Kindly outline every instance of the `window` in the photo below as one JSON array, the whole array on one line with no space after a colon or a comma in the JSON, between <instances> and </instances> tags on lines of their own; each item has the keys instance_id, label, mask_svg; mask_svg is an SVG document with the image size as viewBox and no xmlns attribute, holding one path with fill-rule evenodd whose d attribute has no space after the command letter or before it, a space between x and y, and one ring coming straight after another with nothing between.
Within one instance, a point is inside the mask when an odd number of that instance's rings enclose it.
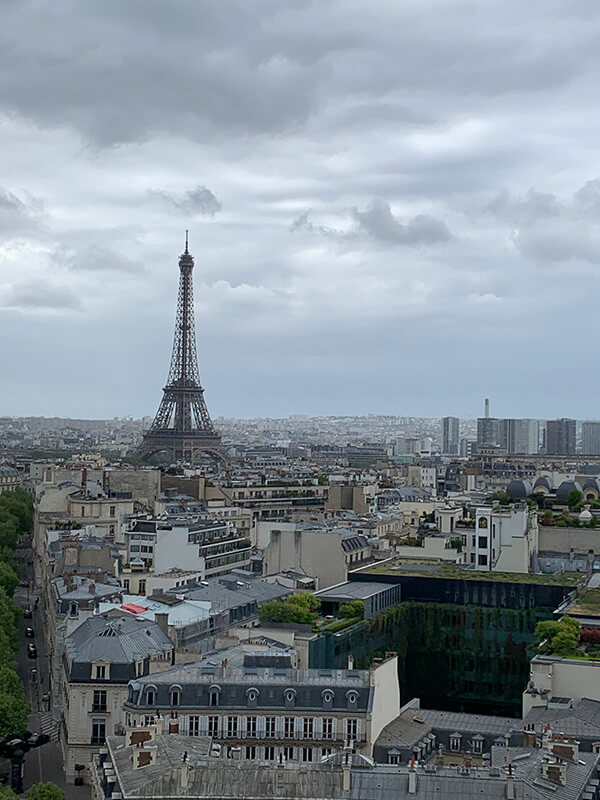
<instances>
[{"instance_id":1,"label":"window","mask_svg":"<svg viewBox=\"0 0 600 800\"><path fill-rule=\"evenodd\" d=\"M81 517L85 517L85 508L83 505L81 508Z\"/></svg>"},{"instance_id":2,"label":"window","mask_svg":"<svg viewBox=\"0 0 600 800\"><path fill-rule=\"evenodd\" d=\"M238 733L238 716L227 716L227 737L237 737Z\"/></svg>"},{"instance_id":3,"label":"window","mask_svg":"<svg viewBox=\"0 0 600 800\"><path fill-rule=\"evenodd\" d=\"M481 754L483 749L483 737L475 735L472 740L472 747L474 753Z\"/></svg>"},{"instance_id":4,"label":"window","mask_svg":"<svg viewBox=\"0 0 600 800\"><path fill-rule=\"evenodd\" d=\"M275 747L271 746L266 746L264 749L264 756L265 760L269 760L271 761L275 760Z\"/></svg>"},{"instance_id":5,"label":"window","mask_svg":"<svg viewBox=\"0 0 600 800\"><path fill-rule=\"evenodd\" d=\"M303 738L313 738L314 728L314 722L312 717L305 717L303 720Z\"/></svg>"},{"instance_id":6,"label":"window","mask_svg":"<svg viewBox=\"0 0 600 800\"><path fill-rule=\"evenodd\" d=\"M481 529L487 529L488 527L488 521L486 517L480 517L478 523L478 527Z\"/></svg>"},{"instance_id":7,"label":"window","mask_svg":"<svg viewBox=\"0 0 600 800\"><path fill-rule=\"evenodd\" d=\"M148 689L146 693L146 701L147 705L154 705L155 703L155 691L152 689Z\"/></svg>"},{"instance_id":8,"label":"window","mask_svg":"<svg viewBox=\"0 0 600 800\"><path fill-rule=\"evenodd\" d=\"M346 731L345 736L348 741L356 741L358 733L358 720L353 718L345 720L345 727Z\"/></svg>"},{"instance_id":9,"label":"window","mask_svg":"<svg viewBox=\"0 0 600 800\"><path fill-rule=\"evenodd\" d=\"M129 579L124 579L123 582L124 588L127 593L130 589L130 583Z\"/></svg>"},{"instance_id":10,"label":"window","mask_svg":"<svg viewBox=\"0 0 600 800\"><path fill-rule=\"evenodd\" d=\"M245 758L248 760L255 760L256 758L256 746L252 745L253 746L246 746L245 749Z\"/></svg>"},{"instance_id":11,"label":"window","mask_svg":"<svg viewBox=\"0 0 600 800\"><path fill-rule=\"evenodd\" d=\"M95 678L98 680L104 680L106 677L106 669L105 665L96 665L95 670Z\"/></svg>"},{"instance_id":12,"label":"window","mask_svg":"<svg viewBox=\"0 0 600 800\"><path fill-rule=\"evenodd\" d=\"M171 705L174 706L179 706L180 704L181 695L179 690L174 688L171 692Z\"/></svg>"},{"instance_id":13,"label":"window","mask_svg":"<svg viewBox=\"0 0 600 800\"><path fill-rule=\"evenodd\" d=\"M328 756L331 755L332 751L332 748L326 747L328 748L322 748L321 751L321 757L323 758Z\"/></svg>"},{"instance_id":14,"label":"window","mask_svg":"<svg viewBox=\"0 0 600 800\"><path fill-rule=\"evenodd\" d=\"M483 554L485 555L479 555L478 558L478 565L483 566L487 566L487 555Z\"/></svg>"},{"instance_id":15,"label":"window","mask_svg":"<svg viewBox=\"0 0 600 800\"><path fill-rule=\"evenodd\" d=\"M78 614L78 605L75 601L70 604L69 611L69 615L72 617L76 617Z\"/></svg>"},{"instance_id":16,"label":"window","mask_svg":"<svg viewBox=\"0 0 600 800\"><path fill-rule=\"evenodd\" d=\"M112 504L109 508L109 516L111 517L115 517L116 513L116 507L113 505Z\"/></svg>"},{"instance_id":17,"label":"window","mask_svg":"<svg viewBox=\"0 0 600 800\"><path fill-rule=\"evenodd\" d=\"M146 581L145 579L139 581L139 594L145 594L146 590Z\"/></svg>"},{"instance_id":18,"label":"window","mask_svg":"<svg viewBox=\"0 0 600 800\"><path fill-rule=\"evenodd\" d=\"M388 764L392 764L397 765L400 763L400 756L396 753L388 753Z\"/></svg>"},{"instance_id":19,"label":"window","mask_svg":"<svg viewBox=\"0 0 600 800\"><path fill-rule=\"evenodd\" d=\"M284 738L294 738L295 722L295 717L284 717Z\"/></svg>"},{"instance_id":20,"label":"window","mask_svg":"<svg viewBox=\"0 0 600 800\"><path fill-rule=\"evenodd\" d=\"M102 719L92 719L92 728L91 745L99 745L104 744L106 732L105 719L101 718Z\"/></svg>"},{"instance_id":21,"label":"window","mask_svg":"<svg viewBox=\"0 0 600 800\"><path fill-rule=\"evenodd\" d=\"M291 761L295 760L295 748L293 747L287 746L282 748L282 755L286 761Z\"/></svg>"},{"instance_id":22,"label":"window","mask_svg":"<svg viewBox=\"0 0 600 800\"><path fill-rule=\"evenodd\" d=\"M322 729L322 738L330 740L333 739L333 718L323 718L322 723L323 728Z\"/></svg>"},{"instance_id":23,"label":"window","mask_svg":"<svg viewBox=\"0 0 600 800\"><path fill-rule=\"evenodd\" d=\"M455 734L450 736L450 750L455 752L460 750L461 744L461 738L462 738L460 734Z\"/></svg>"},{"instance_id":24,"label":"window","mask_svg":"<svg viewBox=\"0 0 600 800\"><path fill-rule=\"evenodd\" d=\"M199 736L200 728L200 716L189 716L189 735L195 736Z\"/></svg>"},{"instance_id":25,"label":"window","mask_svg":"<svg viewBox=\"0 0 600 800\"><path fill-rule=\"evenodd\" d=\"M479 536L478 539L478 547L481 549L487 549L488 545L488 538L484 536Z\"/></svg>"},{"instance_id":26,"label":"window","mask_svg":"<svg viewBox=\"0 0 600 800\"><path fill-rule=\"evenodd\" d=\"M214 689L210 691L210 705L214 707L214 706L218 706L219 697L219 693L218 690Z\"/></svg>"},{"instance_id":27,"label":"window","mask_svg":"<svg viewBox=\"0 0 600 800\"><path fill-rule=\"evenodd\" d=\"M276 717L265 717L266 726L265 733L266 738L275 738L275 727Z\"/></svg>"},{"instance_id":28,"label":"window","mask_svg":"<svg viewBox=\"0 0 600 800\"><path fill-rule=\"evenodd\" d=\"M114 535L115 531L115 526L111 524L109 527L109 533L110 535Z\"/></svg>"},{"instance_id":29,"label":"window","mask_svg":"<svg viewBox=\"0 0 600 800\"><path fill-rule=\"evenodd\" d=\"M256 737L257 723L257 716L251 716L247 717L246 728L247 736L252 737Z\"/></svg>"},{"instance_id":30,"label":"window","mask_svg":"<svg viewBox=\"0 0 600 800\"><path fill-rule=\"evenodd\" d=\"M302 761L305 762L312 762L313 760L313 749L311 748L306 747L302 748Z\"/></svg>"},{"instance_id":31,"label":"window","mask_svg":"<svg viewBox=\"0 0 600 800\"><path fill-rule=\"evenodd\" d=\"M107 712L107 694L106 690L94 690L93 699L92 712Z\"/></svg>"},{"instance_id":32,"label":"window","mask_svg":"<svg viewBox=\"0 0 600 800\"><path fill-rule=\"evenodd\" d=\"M208 735L212 737L218 737L219 733L219 716L208 716Z\"/></svg>"}]
</instances>

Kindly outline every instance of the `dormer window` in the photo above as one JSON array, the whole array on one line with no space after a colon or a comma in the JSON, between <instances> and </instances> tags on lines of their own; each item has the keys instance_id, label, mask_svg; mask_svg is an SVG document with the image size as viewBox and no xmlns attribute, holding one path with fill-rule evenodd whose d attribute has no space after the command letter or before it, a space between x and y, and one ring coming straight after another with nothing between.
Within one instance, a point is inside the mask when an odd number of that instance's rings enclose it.
<instances>
[{"instance_id":1,"label":"dormer window","mask_svg":"<svg viewBox=\"0 0 600 800\"><path fill-rule=\"evenodd\" d=\"M296 690L292 688L287 688L284 693L285 702L286 706L291 706L295 705L296 695Z\"/></svg>"},{"instance_id":2,"label":"dormer window","mask_svg":"<svg viewBox=\"0 0 600 800\"><path fill-rule=\"evenodd\" d=\"M220 695L221 691L221 687L217 685L212 685L209 690L209 706L215 707L219 705Z\"/></svg>"},{"instance_id":3,"label":"dormer window","mask_svg":"<svg viewBox=\"0 0 600 800\"><path fill-rule=\"evenodd\" d=\"M331 708L333 703L334 697L334 693L331 689L327 689L322 691L322 700L324 708Z\"/></svg>"},{"instance_id":4,"label":"dormer window","mask_svg":"<svg viewBox=\"0 0 600 800\"><path fill-rule=\"evenodd\" d=\"M78 603L75 602L71 602L69 608L69 616L73 617L77 617L78 615Z\"/></svg>"},{"instance_id":5,"label":"dormer window","mask_svg":"<svg viewBox=\"0 0 600 800\"><path fill-rule=\"evenodd\" d=\"M95 680L106 680L106 666L103 664L97 664L95 667Z\"/></svg>"},{"instance_id":6,"label":"dormer window","mask_svg":"<svg viewBox=\"0 0 600 800\"><path fill-rule=\"evenodd\" d=\"M358 697L358 692L353 690L349 690L346 694L347 703L349 708L355 708L357 703Z\"/></svg>"},{"instance_id":7,"label":"dormer window","mask_svg":"<svg viewBox=\"0 0 600 800\"><path fill-rule=\"evenodd\" d=\"M180 684L175 684L170 687L170 706L178 706L181 704L182 688Z\"/></svg>"},{"instance_id":8,"label":"dormer window","mask_svg":"<svg viewBox=\"0 0 600 800\"><path fill-rule=\"evenodd\" d=\"M148 689L146 693L146 704L150 706L154 706L156 701L156 697L154 689Z\"/></svg>"},{"instance_id":9,"label":"dormer window","mask_svg":"<svg viewBox=\"0 0 600 800\"><path fill-rule=\"evenodd\" d=\"M255 687L251 687L246 690L246 694L247 700L249 706L256 706L258 700L259 694L259 690Z\"/></svg>"}]
</instances>

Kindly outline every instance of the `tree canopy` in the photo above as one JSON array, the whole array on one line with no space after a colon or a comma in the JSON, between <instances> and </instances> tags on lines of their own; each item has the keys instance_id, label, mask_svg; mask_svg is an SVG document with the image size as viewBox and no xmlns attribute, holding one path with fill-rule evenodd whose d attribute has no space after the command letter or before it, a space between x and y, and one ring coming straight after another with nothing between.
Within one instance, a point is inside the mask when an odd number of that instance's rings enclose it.
<instances>
[{"instance_id":1,"label":"tree canopy","mask_svg":"<svg viewBox=\"0 0 600 800\"><path fill-rule=\"evenodd\" d=\"M581 626L578 621L568 616L564 616L559 621L551 620L539 622L536 627L536 636L543 645L546 652L565 657L571 655L578 646L580 638Z\"/></svg>"},{"instance_id":2,"label":"tree canopy","mask_svg":"<svg viewBox=\"0 0 600 800\"><path fill-rule=\"evenodd\" d=\"M49 782L45 783L38 783L28 789L26 793L26 800L65 800L65 793L56 784Z\"/></svg>"},{"instance_id":3,"label":"tree canopy","mask_svg":"<svg viewBox=\"0 0 600 800\"><path fill-rule=\"evenodd\" d=\"M351 600L341 605L338 611L337 616L341 618L347 618L345 619L354 618L363 619L365 612L365 604L363 600L359 599Z\"/></svg>"},{"instance_id":4,"label":"tree canopy","mask_svg":"<svg viewBox=\"0 0 600 800\"><path fill-rule=\"evenodd\" d=\"M310 624L315 621L320 605L320 601L314 595L309 592L303 592L289 597L284 600L277 600L269 601L259 608L259 619L263 622L288 623L306 623Z\"/></svg>"}]
</instances>

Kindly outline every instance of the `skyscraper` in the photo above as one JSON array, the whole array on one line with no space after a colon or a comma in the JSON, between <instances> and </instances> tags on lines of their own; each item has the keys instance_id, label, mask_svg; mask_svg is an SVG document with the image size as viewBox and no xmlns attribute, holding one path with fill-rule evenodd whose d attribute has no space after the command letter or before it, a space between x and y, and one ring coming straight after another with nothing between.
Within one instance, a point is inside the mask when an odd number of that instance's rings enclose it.
<instances>
[{"instance_id":1,"label":"skyscraper","mask_svg":"<svg viewBox=\"0 0 600 800\"><path fill-rule=\"evenodd\" d=\"M582 453L589 455L600 455L600 422L594 421L582 422Z\"/></svg>"},{"instance_id":2,"label":"skyscraper","mask_svg":"<svg viewBox=\"0 0 600 800\"><path fill-rule=\"evenodd\" d=\"M576 450L576 422L574 419L563 418L555 420L548 420L546 428L546 453L549 455L561 455L574 454Z\"/></svg>"},{"instance_id":3,"label":"skyscraper","mask_svg":"<svg viewBox=\"0 0 600 800\"><path fill-rule=\"evenodd\" d=\"M444 417L442 420L442 453L450 455L458 455L459 451L459 418L453 417Z\"/></svg>"}]
</instances>

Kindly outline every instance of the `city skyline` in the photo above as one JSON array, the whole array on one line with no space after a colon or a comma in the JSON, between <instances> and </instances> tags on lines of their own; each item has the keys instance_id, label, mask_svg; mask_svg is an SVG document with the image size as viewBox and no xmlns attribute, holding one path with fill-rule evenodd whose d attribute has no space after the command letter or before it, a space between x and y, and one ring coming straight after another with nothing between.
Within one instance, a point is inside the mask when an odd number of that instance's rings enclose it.
<instances>
[{"instance_id":1,"label":"city skyline","mask_svg":"<svg viewBox=\"0 0 600 800\"><path fill-rule=\"evenodd\" d=\"M151 415L166 375L176 297L176 265L186 227L196 256L197 331L201 377L213 416L381 413L476 418L484 392L507 417L594 417L598 382L583 343L593 340L600 246L597 136L588 101L598 71L595 40L600 24L591 4L501 3L441 3L395 3L378 0L365 9L352 0L329 7L265 0L252 11L240 0L227 0L216 7L183 2L178 15L158 5L124 7L114 3L58 9L25 2L5 8L1 51L13 79L0 87L0 140L4 157L0 194L0 333L4 342L4 414L101 417ZM587 391L572 395L574 380L584 381Z\"/></svg>"}]
</instances>

